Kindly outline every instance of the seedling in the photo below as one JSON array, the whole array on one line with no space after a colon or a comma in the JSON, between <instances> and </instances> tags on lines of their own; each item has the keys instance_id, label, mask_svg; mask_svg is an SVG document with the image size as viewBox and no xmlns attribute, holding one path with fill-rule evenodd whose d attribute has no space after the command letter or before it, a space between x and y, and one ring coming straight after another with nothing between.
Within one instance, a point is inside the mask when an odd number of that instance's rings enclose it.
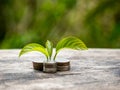
<instances>
[{"instance_id":1,"label":"seedling","mask_svg":"<svg viewBox=\"0 0 120 90\"><path fill-rule=\"evenodd\" d=\"M78 38L71 36L72 37L68 37L64 38L57 43L55 53L53 56L53 51L54 47L53 49L53 43L51 41L47 40L45 44L45 47L41 45L36 43L32 43L25 46L23 48L20 52L19 55L19 57L24 54L32 51L37 51L44 54L48 63L50 61L55 61L58 54L61 50L66 49L81 50L87 50L87 48L83 41L82 41Z\"/></svg>"},{"instance_id":2,"label":"seedling","mask_svg":"<svg viewBox=\"0 0 120 90\"><path fill-rule=\"evenodd\" d=\"M87 50L87 48L85 44L79 39L75 37L69 37L65 38L61 40L60 40L56 46L56 51L54 56L53 57L52 59L53 48L53 43L51 41L47 40L45 46L47 47L45 47L41 45L36 43L32 43L25 46L23 48L20 52L19 55L19 57L24 54L32 51L37 51L43 53L46 57L47 61L51 61L53 59L54 61L56 58L56 57L60 51L66 48L68 49L81 50Z\"/></svg>"}]
</instances>

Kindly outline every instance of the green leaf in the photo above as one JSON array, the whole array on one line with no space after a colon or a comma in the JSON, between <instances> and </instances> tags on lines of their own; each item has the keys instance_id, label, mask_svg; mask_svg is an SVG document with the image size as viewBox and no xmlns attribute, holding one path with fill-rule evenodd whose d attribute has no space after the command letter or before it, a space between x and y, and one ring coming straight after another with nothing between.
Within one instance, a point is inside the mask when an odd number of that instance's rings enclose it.
<instances>
[{"instance_id":1,"label":"green leaf","mask_svg":"<svg viewBox=\"0 0 120 90\"><path fill-rule=\"evenodd\" d=\"M59 41L56 47L56 53L54 57L54 61L57 55L61 50L65 48L77 50L87 50L87 48L83 41L82 41L78 38L74 37L70 36L72 37L67 37Z\"/></svg>"},{"instance_id":2,"label":"green leaf","mask_svg":"<svg viewBox=\"0 0 120 90\"><path fill-rule=\"evenodd\" d=\"M49 55L50 60L52 55L53 49L53 43L51 41L47 40L46 45L47 50Z\"/></svg>"},{"instance_id":3,"label":"green leaf","mask_svg":"<svg viewBox=\"0 0 120 90\"><path fill-rule=\"evenodd\" d=\"M57 46L56 47L56 51L57 53L61 50L65 48L73 49L78 50L86 50L87 48L83 41L82 42L79 38L73 37L68 37L66 38L65 38L58 42Z\"/></svg>"},{"instance_id":4,"label":"green leaf","mask_svg":"<svg viewBox=\"0 0 120 90\"><path fill-rule=\"evenodd\" d=\"M24 54L32 51L37 51L43 53L46 57L48 60L48 53L46 49L47 48L43 48L45 47L41 45L36 43L32 43L27 45L20 51L19 56L19 57Z\"/></svg>"}]
</instances>

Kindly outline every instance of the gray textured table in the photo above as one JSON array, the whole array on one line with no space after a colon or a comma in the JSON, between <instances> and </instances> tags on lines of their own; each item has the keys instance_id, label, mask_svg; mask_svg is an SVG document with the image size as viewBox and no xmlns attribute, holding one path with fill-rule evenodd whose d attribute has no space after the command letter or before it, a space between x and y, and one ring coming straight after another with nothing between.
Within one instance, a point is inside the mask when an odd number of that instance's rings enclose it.
<instances>
[{"instance_id":1,"label":"gray textured table","mask_svg":"<svg viewBox=\"0 0 120 90\"><path fill-rule=\"evenodd\" d=\"M23 56L19 59L18 56L18 54L20 50L0 50L0 90L120 90L120 49L90 49L87 51L72 51L68 50L62 51L59 55L59 57L65 57L71 60L71 69L70 71L62 72L58 72L54 74L41 73L43 72L33 70L31 61L29 60L40 59L42 56L43 58L43 55L39 53L30 53Z\"/></svg>"}]
</instances>

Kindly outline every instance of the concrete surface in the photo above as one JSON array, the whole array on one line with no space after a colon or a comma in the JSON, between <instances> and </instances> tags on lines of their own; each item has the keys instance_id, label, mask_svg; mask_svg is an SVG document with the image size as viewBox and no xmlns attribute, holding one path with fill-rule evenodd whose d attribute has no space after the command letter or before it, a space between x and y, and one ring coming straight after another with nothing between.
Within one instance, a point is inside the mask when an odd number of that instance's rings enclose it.
<instances>
[{"instance_id":1,"label":"concrete surface","mask_svg":"<svg viewBox=\"0 0 120 90\"><path fill-rule=\"evenodd\" d=\"M33 70L31 60L39 60L44 57L41 53L34 52L32 53L27 54L23 56L19 59L18 56L18 54L20 50L0 50L0 90L120 90L120 49L90 49L87 51L77 51L65 50L59 53L58 57L63 57L68 59L71 60L71 70L69 71L62 72L58 72L54 74L49 74L38 71Z\"/></svg>"}]
</instances>

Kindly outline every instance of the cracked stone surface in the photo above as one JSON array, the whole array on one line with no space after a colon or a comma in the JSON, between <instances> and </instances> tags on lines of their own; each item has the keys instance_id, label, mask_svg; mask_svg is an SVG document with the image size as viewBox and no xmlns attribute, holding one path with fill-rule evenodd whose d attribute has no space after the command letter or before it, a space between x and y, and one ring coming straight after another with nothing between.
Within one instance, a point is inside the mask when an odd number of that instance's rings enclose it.
<instances>
[{"instance_id":1,"label":"cracked stone surface","mask_svg":"<svg viewBox=\"0 0 120 90\"><path fill-rule=\"evenodd\" d=\"M61 51L58 57L61 57L69 59L71 63L71 69L70 71L60 72L53 74L44 73L40 71L33 70L32 63L33 60L40 60L45 57L40 53L36 52L32 52L23 56L20 58L18 58L18 54L20 51L21 50L16 50L12 49L14 50L0 50L0 90L120 90L120 49L90 49L86 51L77 51L67 50Z\"/></svg>"}]
</instances>

